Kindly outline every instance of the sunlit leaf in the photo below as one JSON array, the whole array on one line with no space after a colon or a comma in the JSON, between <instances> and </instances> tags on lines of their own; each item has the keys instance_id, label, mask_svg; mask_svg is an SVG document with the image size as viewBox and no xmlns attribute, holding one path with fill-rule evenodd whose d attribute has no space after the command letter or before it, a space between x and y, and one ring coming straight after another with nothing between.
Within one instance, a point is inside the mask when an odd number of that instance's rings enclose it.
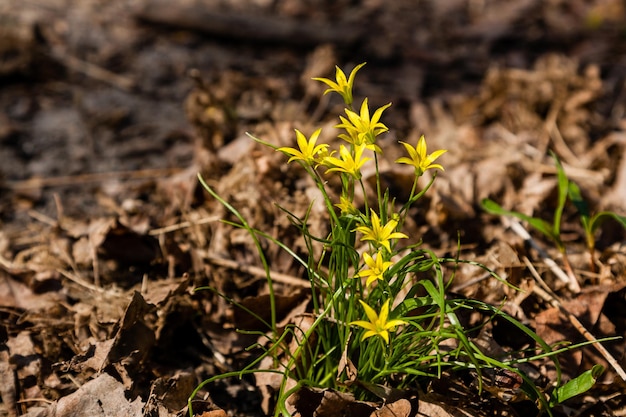
<instances>
[{"instance_id":1,"label":"sunlit leaf","mask_svg":"<svg viewBox=\"0 0 626 417\"><path fill-rule=\"evenodd\" d=\"M600 365L594 365L591 369L585 372L556 389L553 396L553 400L555 404L561 403L575 396L582 394L592 388L598 378L604 371L604 367Z\"/></svg>"},{"instance_id":2,"label":"sunlit leaf","mask_svg":"<svg viewBox=\"0 0 626 417\"><path fill-rule=\"evenodd\" d=\"M545 235L545 236L554 240L558 243L560 242L558 237L553 234L552 226L544 220L526 215L522 213L513 211L506 210L497 203L489 199L482 199L481 204L484 210L492 214L516 217L529 223L534 228Z\"/></svg>"},{"instance_id":3,"label":"sunlit leaf","mask_svg":"<svg viewBox=\"0 0 626 417\"><path fill-rule=\"evenodd\" d=\"M569 181L566 175L563 167L555 153L551 151L551 154L555 162L557 170L558 184L558 204L554 214L553 223L553 236L560 237L560 231L561 219L563 211L567 198L569 187Z\"/></svg>"}]
</instances>

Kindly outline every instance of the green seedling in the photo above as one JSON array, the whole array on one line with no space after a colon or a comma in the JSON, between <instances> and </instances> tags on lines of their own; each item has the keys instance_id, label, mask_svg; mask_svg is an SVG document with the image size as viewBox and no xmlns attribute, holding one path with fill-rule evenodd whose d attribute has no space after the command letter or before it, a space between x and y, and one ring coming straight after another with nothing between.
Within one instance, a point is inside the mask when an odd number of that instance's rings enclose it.
<instances>
[{"instance_id":1,"label":"green seedling","mask_svg":"<svg viewBox=\"0 0 626 417\"><path fill-rule=\"evenodd\" d=\"M558 190L558 203L551 223L540 218L531 216L515 211L510 211L505 209L493 200L487 198L482 200L481 204L484 210L492 214L516 217L526 222L536 230L540 232L554 243L559 251L564 255L566 254L566 249L561 239L561 220L567 197L569 188L569 181L556 155L552 154L557 166Z\"/></svg>"},{"instance_id":2,"label":"green seedling","mask_svg":"<svg viewBox=\"0 0 626 417\"><path fill-rule=\"evenodd\" d=\"M565 269L571 279L576 279L568 259L566 248L561 238L561 218L568 196L578 211L585 235L586 243L591 259L590 269L594 272L595 233L608 220L612 219L626 229L626 217L618 215L614 212L604 211L591 215L587 204L582 197L580 189L576 183L568 179L561 163L556 155L551 152L557 168L558 188L558 203L551 223L540 218L529 216L519 212L506 210L497 203L489 199L484 199L481 203L484 210L492 214L516 217L524 221L555 243L556 247L562 255Z\"/></svg>"},{"instance_id":3,"label":"green seedling","mask_svg":"<svg viewBox=\"0 0 626 417\"><path fill-rule=\"evenodd\" d=\"M569 198L575 206L579 214L581 223L584 231L587 248L590 256L590 269L595 272L595 254L596 238L595 240L596 231L608 220L613 220L626 229L626 217L618 215L614 212L606 211L599 212L591 215L587 203L583 198L579 186L570 180L568 191Z\"/></svg>"},{"instance_id":4,"label":"green seedling","mask_svg":"<svg viewBox=\"0 0 626 417\"><path fill-rule=\"evenodd\" d=\"M550 403L551 406L556 406L557 404L561 404L567 400L583 393L587 391L593 387L597 380L604 372L604 367L600 365L594 365L591 369L584 372L577 377L572 379L561 386L555 389L551 396Z\"/></svg>"}]
</instances>

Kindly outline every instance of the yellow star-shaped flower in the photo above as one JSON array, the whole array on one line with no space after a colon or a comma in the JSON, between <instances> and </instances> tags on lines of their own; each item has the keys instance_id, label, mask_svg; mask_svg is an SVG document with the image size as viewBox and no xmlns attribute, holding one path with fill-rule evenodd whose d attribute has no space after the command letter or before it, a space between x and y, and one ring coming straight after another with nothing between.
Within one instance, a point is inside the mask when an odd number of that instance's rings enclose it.
<instances>
[{"instance_id":1,"label":"yellow star-shaped flower","mask_svg":"<svg viewBox=\"0 0 626 417\"><path fill-rule=\"evenodd\" d=\"M383 276L385 272L394 263L390 261L384 261L383 253L380 250L377 254L375 260L372 256L365 252L363 256L366 266L367 264L368 269L360 271L357 275L357 277L367 277L366 286L368 286L373 282L377 280L383 280Z\"/></svg>"},{"instance_id":2,"label":"yellow star-shaped flower","mask_svg":"<svg viewBox=\"0 0 626 417\"><path fill-rule=\"evenodd\" d=\"M357 209L353 206L352 202L349 198L344 195L340 195L340 203L334 205L340 209L342 215L356 215L359 213Z\"/></svg>"},{"instance_id":3,"label":"yellow star-shaped flower","mask_svg":"<svg viewBox=\"0 0 626 417\"><path fill-rule=\"evenodd\" d=\"M365 144L354 147L354 157L344 145L340 145L340 159L332 156L323 158L323 164L330 168L326 172L331 172L335 171L340 172L344 172L352 176L356 179L360 179L361 175L360 169L364 163L372 159L367 157L362 156L366 148Z\"/></svg>"},{"instance_id":4,"label":"yellow star-shaped flower","mask_svg":"<svg viewBox=\"0 0 626 417\"><path fill-rule=\"evenodd\" d=\"M354 230L363 233L362 241L368 240L373 242L376 247L384 246L388 252L391 252L390 239L409 238L406 234L399 232L394 232L397 225L397 220L391 219L383 226L381 226L380 220L377 214L372 209L370 218L371 222L371 227L365 225L359 226Z\"/></svg>"},{"instance_id":5,"label":"yellow star-shaped flower","mask_svg":"<svg viewBox=\"0 0 626 417\"><path fill-rule=\"evenodd\" d=\"M304 134L295 128L299 150L291 147L279 147L277 150L291 156L288 161L289 163L295 160L300 160L312 166L318 163L318 155L323 154L326 150L328 146L327 144L316 145L317 140L321 132L321 129L317 129L308 140Z\"/></svg>"},{"instance_id":6,"label":"yellow star-shaped flower","mask_svg":"<svg viewBox=\"0 0 626 417\"><path fill-rule=\"evenodd\" d=\"M354 68L350 74L347 80L345 74L337 65L336 68L336 82L326 78L313 78L313 80L320 81L324 83L330 87L323 93L335 92L339 93L343 98L346 105L350 106L353 101L353 97L352 92L354 80L357 71L366 64L362 63Z\"/></svg>"},{"instance_id":7,"label":"yellow star-shaped flower","mask_svg":"<svg viewBox=\"0 0 626 417\"><path fill-rule=\"evenodd\" d=\"M369 321L354 321L349 324L352 325L357 325L367 330L362 336L361 341L373 336L380 336L388 345L389 341L389 331L393 331L397 325L398 326L408 324L402 320L388 320L389 308L389 299L384 303L379 314L376 313L371 307L361 300L359 300L364 309Z\"/></svg>"},{"instance_id":8,"label":"yellow star-shaped flower","mask_svg":"<svg viewBox=\"0 0 626 417\"><path fill-rule=\"evenodd\" d=\"M409 157L401 157L394 162L398 163L407 164L415 167L416 176L421 176L427 169L436 168L443 170L445 169L439 164L432 163L444 153L448 150L437 150L430 154L427 154L427 145L423 134L419 140L417 145L414 149L409 143L401 142L407 150Z\"/></svg>"},{"instance_id":9,"label":"yellow star-shaped flower","mask_svg":"<svg viewBox=\"0 0 626 417\"><path fill-rule=\"evenodd\" d=\"M341 123L335 126L337 128L342 128L346 130L347 134L340 134L339 137L355 145L366 144L368 148L377 152L381 152L380 148L375 144L376 138L380 134L388 131L388 127L380 122L383 111L392 105L390 103L377 109L371 117L369 111L367 98L365 98L361 106L359 114L348 109L344 109L348 118L340 116Z\"/></svg>"}]
</instances>

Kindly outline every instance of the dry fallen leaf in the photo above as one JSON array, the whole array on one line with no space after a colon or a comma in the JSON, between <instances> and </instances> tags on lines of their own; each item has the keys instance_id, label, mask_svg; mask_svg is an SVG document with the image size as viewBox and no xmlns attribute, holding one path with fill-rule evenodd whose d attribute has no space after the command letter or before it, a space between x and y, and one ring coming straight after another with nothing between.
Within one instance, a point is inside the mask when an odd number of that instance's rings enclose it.
<instances>
[{"instance_id":1,"label":"dry fallen leaf","mask_svg":"<svg viewBox=\"0 0 626 417\"><path fill-rule=\"evenodd\" d=\"M70 417L79 416L102 417L139 417L143 416L142 408L144 404L139 396L132 401L127 399L123 385L109 374L104 373L83 385L73 393L60 399L48 407L45 414L37 414L37 417Z\"/></svg>"},{"instance_id":2,"label":"dry fallen leaf","mask_svg":"<svg viewBox=\"0 0 626 417\"><path fill-rule=\"evenodd\" d=\"M449 406L442 403L435 403L423 401L419 400L419 408L416 417L472 417L476 415L455 407Z\"/></svg>"},{"instance_id":3,"label":"dry fallen leaf","mask_svg":"<svg viewBox=\"0 0 626 417\"><path fill-rule=\"evenodd\" d=\"M380 409L374 411L369 417L411 417L416 415L417 410L413 410L410 401L406 399L400 399L396 401L388 404L383 405Z\"/></svg>"}]
</instances>

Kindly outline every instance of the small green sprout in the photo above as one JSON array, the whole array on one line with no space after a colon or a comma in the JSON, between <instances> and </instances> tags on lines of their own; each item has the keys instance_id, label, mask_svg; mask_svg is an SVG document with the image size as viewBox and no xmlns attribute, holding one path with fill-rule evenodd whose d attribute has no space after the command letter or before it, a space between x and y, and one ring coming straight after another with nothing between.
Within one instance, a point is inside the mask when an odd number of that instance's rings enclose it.
<instances>
[{"instance_id":1,"label":"small green sprout","mask_svg":"<svg viewBox=\"0 0 626 417\"><path fill-rule=\"evenodd\" d=\"M577 376L561 386L557 387L551 395L550 405L553 406L560 404L571 398L581 394L587 391L593 387L597 380L604 372L604 367L596 364L590 369Z\"/></svg>"},{"instance_id":2,"label":"small green sprout","mask_svg":"<svg viewBox=\"0 0 626 417\"><path fill-rule=\"evenodd\" d=\"M595 238L596 231L608 220L613 220L626 229L626 217L609 211L603 211L591 215L587 203L582 197L581 191L578 185L574 182L570 181L568 190L568 194L570 199L577 209L579 214L581 223L585 234L587 248L590 255L590 267L592 271L596 270L594 261L596 241Z\"/></svg>"},{"instance_id":3,"label":"small green sprout","mask_svg":"<svg viewBox=\"0 0 626 417\"><path fill-rule=\"evenodd\" d=\"M533 217L519 212L506 210L493 200L487 198L482 200L481 205L488 212L492 214L510 216L515 217L527 222L529 225L553 241L558 249L562 254L566 254L566 249L561 239L561 219L567 197L569 185L569 181L556 155L552 154L557 166L558 186L558 203L551 223L537 217Z\"/></svg>"},{"instance_id":4,"label":"small green sprout","mask_svg":"<svg viewBox=\"0 0 626 417\"><path fill-rule=\"evenodd\" d=\"M561 163L555 154L551 153L557 169L558 187L558 201L552 222L552 224L540 218L529 216L519 212L506 210L497 203L489 199L483 199L481 203L484 210L492 214L516 217L528 223L532 227L553 241L559 251L563 256L564 266L569 276L573 277L573 271L568 261L566 248L561 238L561 218L568 196L578 211L585 235L587 248L591 257L591 270L594 271L595 232L603 225L606 220L612 219L626 229L626 217L618 215L614 212L604 211L591 215L587 204L582 197L579 186L568 178Z\"/></svg>"}]
</instances>

